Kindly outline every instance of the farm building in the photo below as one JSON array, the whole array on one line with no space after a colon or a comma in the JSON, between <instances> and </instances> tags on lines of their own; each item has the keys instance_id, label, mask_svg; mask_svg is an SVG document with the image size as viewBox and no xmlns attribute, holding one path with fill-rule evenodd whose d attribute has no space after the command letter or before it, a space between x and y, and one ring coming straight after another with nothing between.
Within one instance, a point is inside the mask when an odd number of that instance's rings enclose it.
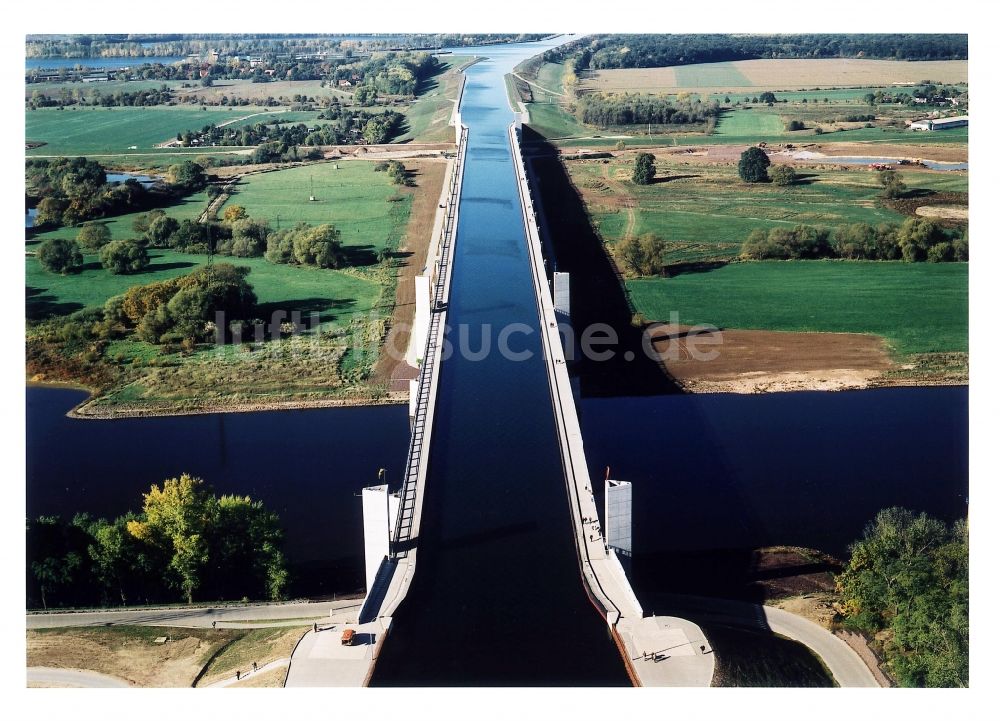
<instances>
[{"instance_id":1,"label":"farm building","mask_svg":"<svg viewBox=\"0 0 1000 721\"><path fill-rule=\"evenodd\" d=\"M926 119L913 122L909 124L909 129L919 131L929 131L968 126L969 122L968 116L958 116L954 117L935 119Z\"/></svg>"}]
</instances>

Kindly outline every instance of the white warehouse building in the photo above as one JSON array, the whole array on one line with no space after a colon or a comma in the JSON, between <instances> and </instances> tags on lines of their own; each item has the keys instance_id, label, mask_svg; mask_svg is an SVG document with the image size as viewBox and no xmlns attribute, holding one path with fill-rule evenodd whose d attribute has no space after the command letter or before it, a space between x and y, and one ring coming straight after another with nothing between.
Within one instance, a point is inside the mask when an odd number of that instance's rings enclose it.
<instances>
[{"instance_id":1,"label":"white warehouse building","mask_svg":"<svg viewBox=\"0 0 1000 721\"><path fill-rule=\"evenodd\" d=\"M913 122L909 124L909 130L926 131L941 130L958 127L964 127L969 125L969 118L968 115L935 119L926 119Z\"/></svg>"}]
</instances>

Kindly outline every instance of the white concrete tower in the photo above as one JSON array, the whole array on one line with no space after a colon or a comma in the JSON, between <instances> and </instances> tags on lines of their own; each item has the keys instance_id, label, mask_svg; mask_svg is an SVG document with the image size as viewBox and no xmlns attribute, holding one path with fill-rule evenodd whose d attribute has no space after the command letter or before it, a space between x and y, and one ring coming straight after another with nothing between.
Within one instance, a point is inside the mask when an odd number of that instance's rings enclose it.
<instances>
[{"instance_id":1,"label":"white concrete tower","mask_svg":"<svg viewBox=\"0 0 1000 721\"><path fill-rule=\"evenodd\" d=\"M558 323L570 323L570 273L558 272L553 272L553 304L556 317Z\"/></svg>"},{"instance_id":2,"label":"white concrete tower","mask_svg":"<svg viewBox=\"0 0 1000 721\"><path fill-rule=\"evenodd\" d=\"M394 534L400 499L398 493L388 493L388 484L362 488L363 515L365 546L366 589L370 590L383 560L389 554L390 548L390 540Z\"/></svg>"},{"instance_id":3,"label":"white concrete tower","mask_svg":"<svg viewBox=\"0 0 1000 721\"><path fill-rule=\"evenodd\" d=\"M607 479L605 483L605 520L607 544L608 548L616 552L620 557L628 559L632 557L632 483Z\"/></svg>"},{"instance_id":4,"label":"white concrete tower","mask_svg":"<svg viewBox=\"0 0 1000 721\"><path fill-rule=\"evenodd\" d=\"M430 285L430 277L423 275L419 275L414 278L415 288L415 309L413 325L406 360L412 366L417 367L417 359L422 359L425 353L430 321L431 302Z\"/></svg>"}]
</instances>

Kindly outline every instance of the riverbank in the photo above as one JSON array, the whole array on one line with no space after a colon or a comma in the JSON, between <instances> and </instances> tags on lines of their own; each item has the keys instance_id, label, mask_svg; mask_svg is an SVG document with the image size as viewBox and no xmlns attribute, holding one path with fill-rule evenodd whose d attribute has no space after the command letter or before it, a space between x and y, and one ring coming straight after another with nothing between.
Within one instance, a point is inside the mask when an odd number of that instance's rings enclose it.
<instances>
[{"instance_id":1,"label":"riverbank","mask_svg":"<svg viewBox=\"0 0 1000 721\"><path fill-rule=\"evenodd\" d=\"M651 347L678 388L687 393L736 393L745 394L802 391L839 391L894 387L968 385L968 356L964 353L932 353L896 358L882 337L871 334L816 332L793 332L731 329L705 330L683 325L664 325L650 326L648 333Z\"/></svg>"},{"instance_id":2,"label":"riverbank","mask_svg":"<svg viewBox=\"0 0 1000 721\"><path fill-rule=\"evenodd\" d=\"M131 418L186 416L226 413L247 413L347 407L394 405L402 405L408 403L408 391L392 391L383 396L375 397L308 399L276 399L268 401L204 402L195 401L196 405L192 407L159 407L152 405L132 406L127 404L95 405L93 396L70 410L66 415L72 418L95 420L107 420ZM33 383L43 387L70 387L64 384Z\"/></svg>"}]
</instances>

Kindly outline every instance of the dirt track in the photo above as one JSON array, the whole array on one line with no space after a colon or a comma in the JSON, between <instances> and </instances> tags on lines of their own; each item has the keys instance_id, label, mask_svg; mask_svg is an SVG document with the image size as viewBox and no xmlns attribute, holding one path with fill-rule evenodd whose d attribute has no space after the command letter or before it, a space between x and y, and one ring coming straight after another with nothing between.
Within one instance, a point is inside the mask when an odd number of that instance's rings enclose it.
<instances>
[{"instance_id":1,"label":"dirt track","mask_svg":"<svg viewBox=\"0 0 1000 721\"><path fill-rule=\"evenodd\" d=\"M716 344L711 346L708 334L691 334L688 326L663 326L652 331L653 346L665 363L668 373L685 389L692 392L722 392L751 393L802 390L841 390L868 387L894 365L881 338L871 335L839 333L805 333L741 330L718 331ZM699 360L694 356L717 350L717 356L710 360Z\"/></svg>"},{"instance_id":2,"label":"dirt track","mask_svg":"<svg viewBox=\"0 0 1000 721\"><path fill-rule=\"evenodd\" d=\"M405 254L398 269L394 313L390 324L398 330L390 335L394 349L390 354L384 345L373 374L373 382L390 384L394 370L399 363L396 359L404 357L409 343L409 327L413 322L415 295L414 277L422 272L431 238L438 201L448 164L440 160L425 159L417 161L406 161L407 170L416 169L419 192L415 193L405 237L400 251Z\"/></svg>"}]
</instances>

